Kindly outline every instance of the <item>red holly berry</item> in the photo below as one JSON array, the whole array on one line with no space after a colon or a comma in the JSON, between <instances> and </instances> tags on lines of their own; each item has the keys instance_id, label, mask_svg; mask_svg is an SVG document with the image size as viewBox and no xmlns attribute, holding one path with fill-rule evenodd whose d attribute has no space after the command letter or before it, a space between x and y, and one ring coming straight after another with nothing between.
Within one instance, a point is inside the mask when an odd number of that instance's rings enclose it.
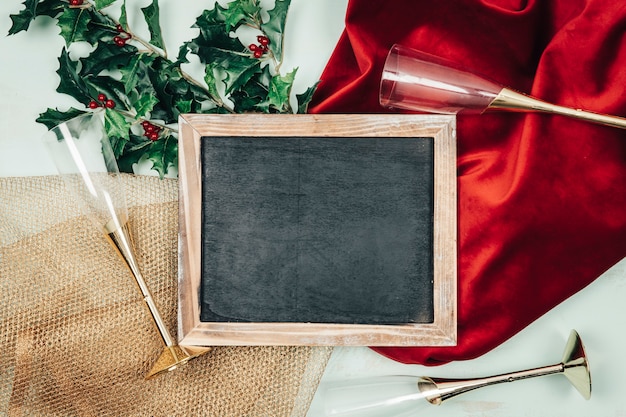
<instances>
[{"instance_id":1,"label":"red holly berry","mask_svg":"<svg viewBox=\"0 0 626 417\"><path fill-rule=\"evenodd\" d=\"M92 100L92 101L89 102L88 107L92 109L95 109L101 106L97 103L98 102Z\"/></svg>"},{"instance_id":2,"label":"red holly berry","mask_svg":"<svg viewBox=\"0 0 626 417\"><path fill-rule=\"evenodd\" d=\"M270 41L268 37L262 35L258 35L260 36L257 36L257 40L262 46L266 46L269 45Z\"/></svg>"},{"instance_id":3,"label":"red holly berry","mask_svg":"<svg viewBox=\"0 0 626 417\"><path fill-rule=\"evenodd\" d=\"M118 24L116 27L117 32L120 33L125 32L122 26L120 25L122 24Z\"/></svg>"},{"instance_id":4,"label":"red holly berry","mask_svg":"<svg viewBox=\"0 0 626 417\"><path fill-rule=\"evenodd\" d=\"M141 123L141 124L144 129L144 130L149 126L151 126L151 123L149 121L145 120Z\"/></svg>"},{"instance_id":5,"label":"red holly berry","mask_svg":"<svg viewBox=\"0 0 626 417\"><path fill-rule=\"evenodd\" d=\"M248 48L249 48L249 50L253 52L257 50L258 48L259 47L255 44L250 44Z\"/></svg>"},{"instance_id":6,"label":"red holly berry","mask_svg":"<svg viewBox=\"0 0 626 417\"><path fill-rule=\"evenodd\" d=\"M152 141L154 141L158 140L159 136L158 132L155 131L148 134L148 138Z\"/></svg>"},{"instance_id":7,"label":"red holly berry","mask_svg":"<svg viewBox=\"0 0 626 417\"><path fill-rule=\"evenodd\" d=\"M106 95L105 95L101 93L101 94L98 95L98 100L101 102L103 102L107 100L107 99Z\"/></svg>"},{"instance_id":8,"label":"red holly berry","mask_svg":"<svg viewBox=\"0 0 626 417\"><path fill-rule=\"evenodd\" d=\"M253 56L256 58L261 58L264 52L262 49L257 49L253 52Z\"/></svg>"},{"instance_id":9,"label":"red holly berry","mask_svg":"<svg viewBox=\"0 0 626 417\"><path fill-rule=\"evenodd\" d=\"M72 6L79 6L83 4L83 0L70 0L69 3Z\"/></svg>"},{"instance_id":10,"label":"red holly berry","mask_svg":"<svg viewBox=\"0 0 626 417\"><path fill-rule=\"evenodd\" d=\"M127 40L126 38L123 38L119 36L115 36L113 39L113 40L116 45L121 47L125 45Z\"/></svg>"},{"instance_id":11,"label":"red holly berry","mask_svg":"<svg viewBox=\"0 0 626 417\"><path fill-rule=\"evenodd\" d=\"M110 100L106 100L105 104L104 102L105 107L110 108L108 109L113 109L115 106L116 105L114 101L109 99Z\"/></svg>"}]
</instances>

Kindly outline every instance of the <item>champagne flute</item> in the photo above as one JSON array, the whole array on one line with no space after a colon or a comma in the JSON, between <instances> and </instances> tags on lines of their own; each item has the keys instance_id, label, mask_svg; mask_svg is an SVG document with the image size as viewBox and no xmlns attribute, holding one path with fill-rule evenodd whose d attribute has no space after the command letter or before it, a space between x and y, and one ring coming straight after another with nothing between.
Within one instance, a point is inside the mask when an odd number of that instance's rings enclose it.
<instances>
[{"instance_id":1,"label":"champagne flute","mask_svg":"<svg viewBox=\"0 0 626 417\"><path fill-rule=\"evenodd\" d=\"M476 112L481 113L487 110L521 111L550 113L575 118L594 123L620 128L626 128L626 119L552 104L532 97L502 86L475 73L466 70L455 64L438 57L400 45L394 45L389 51L382 73L379 96L381 105L387 107L438 113Z\"/></svg>"},{"instance_id":2,"label":"champagne flute","mask_svg":"<svg viewBox=\"0 0 626 417\"><path fill-rule=\"evenodd\" d=\"M151 318L158 332L164 348L156 362L145 378L150 378L173 369L210 350L209 348L187 347L179 346L171 336L143 277L137 262L129 228L129 218L124 187L112 148L101 120L99 112L85 114L69 120L54 127L43 137L43 141L65 184L76 200L85 210L95 226L101 231L122 259L129 270L142 296Z\"/></svg>"},{"instance_id":3,"label":"champagne flute","mask_svg":"<svg viewBox=\"0 0 626 417\"><path fill-rule=\"evenodd\" d=\"M564 375L576 390L586 399L591 398L591 377L587 358L583 344L578 333L572 330L563 353L561 361L555 364L531 369L486 377L465 379L447 379L441 378L395 375L353 380L330 382L319 388L325 407L325 416L330 417L375 417L379 416L394 417L413 415L421 408L440 404L449 399L473 390L498 384L551 375Z\"/></svg>"}]
</instances>

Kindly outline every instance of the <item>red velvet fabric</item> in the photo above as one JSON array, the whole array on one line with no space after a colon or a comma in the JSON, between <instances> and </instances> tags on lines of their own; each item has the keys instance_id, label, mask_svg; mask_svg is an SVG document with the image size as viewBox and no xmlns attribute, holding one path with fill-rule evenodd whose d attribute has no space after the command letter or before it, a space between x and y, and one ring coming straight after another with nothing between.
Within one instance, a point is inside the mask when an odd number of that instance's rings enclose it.
<instances>
[{"instance_id":1,"label":"red velvet fabric","mask_svg":"<svg viewBox=\"0 0 626 417\"><path fill-rule=\"evenodd\" d=\"M626 255L626 131L555 116L499 112L484 115L458 115L458 156L459 228L458 347L380 348L376 351L401 362L431 365L477 357L505 341L544 313L584 287ZM389 47L397 43L459 62L504 85L548 101L609 114L626 115L626 2L599 0L398 0L390 1L349 0L345 30L325 70L310 110L315 113L386 113L378 104L378 90L383 63Z\"/></svg>"}]
</instances>

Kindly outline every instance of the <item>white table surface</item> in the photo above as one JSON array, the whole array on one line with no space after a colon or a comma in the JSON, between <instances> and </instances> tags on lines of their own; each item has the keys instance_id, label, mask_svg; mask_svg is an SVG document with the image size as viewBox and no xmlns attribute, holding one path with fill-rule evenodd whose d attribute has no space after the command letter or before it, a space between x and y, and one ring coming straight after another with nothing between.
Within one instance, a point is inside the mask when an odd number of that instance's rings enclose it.
<instances>
[{"instance_id":1,"label":"white table surface","mask_svg":"<svg viewBox=\"0 0 626 417\"><path fill-rule=\"evenodd\" d=\"M400 364L387 359L364 347L335 348L321 383L348 378L402 374L448 377L468 377L483 376L551 364L560 360L563 347L571 329L576 329L581 334L590 358L593 383L592 400L584 401L564 378L554 376L492 387L465 394L438 407L430 406L419 415L430 416L439 415L465 417L587 416L626 417L626 365L621 357L626 343L626 260L622 260L588 287L542 317L520 333L496 349L477 359L435 367ZM0 176L46 175L54 172L38 140L46 129L33 121L48 107L65 108L77 104L69 97L57 94L57 58L64 43L50 20L40 19L30 31L9 37L4 36L12 24L9 15L22 9L21 0L1 0L0 5L0 141ZM318 79L342 30L347 0L292 0L286 35L286 58L283 71L299 66L295 92L301 92ZM175 51L182 42L193 37L193 29L188 29L209 1L194 0L161 0L161 15L169 17L162 22L165 38L170 50ZM323 398L316 396L307 417L322 416ZM128 0L129 9L146 6L150 0Z\"/></svg>"}]
</instances>

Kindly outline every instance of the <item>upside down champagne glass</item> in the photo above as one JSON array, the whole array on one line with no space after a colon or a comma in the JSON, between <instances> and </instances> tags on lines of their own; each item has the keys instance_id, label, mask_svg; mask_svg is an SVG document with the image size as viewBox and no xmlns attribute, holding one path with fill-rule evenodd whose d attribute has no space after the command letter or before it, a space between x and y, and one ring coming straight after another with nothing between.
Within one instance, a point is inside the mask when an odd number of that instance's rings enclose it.
<instances>
[{"instance_id":1,"label":"upside down champagne glass","mask_svg":"<svg viewBox=\"0 0 626 417\"><path fill-rule=\"evenodd\" d=\"M146 283L141 273L136 257L128 225L129 219L125 191L113 151L98 112L83 115L67 121L53 128L44 135L43 139L49 154L66 186L76 200L78 205L82 206L93 223L104 235L128 268L141 294L162 342L165 347L147 376L149 378L173 369L208 350L178 346L169 332Z\"/></svg>"},{"instance_id":2,"label":"upside down champagne glass","mask_svg":"<svg viewBox=\"0 0 626 417\"><path fill-rule=\"evenodd\" d=\"M591 379L589 367L583 344L577 332L572 329L560 362L552 365L488 377L465 379L447 379L422 376L384 376L372 378L328 382L320 387L320 394L324 404L326 417L405 417L418 415L419 409L441 404L445 401L458 395L477 389L503 383L513 382L536 377L562 374L585 399L591 398Z\"/></svg>"},{"instance_id":3,"label":"upside down champagne glass","mask_svg":"<svg viewBox=\"0 0 626 417\"><path fill-rule=\"evenodd\" d=\"M477 112L481 113L487 110L521 111L551 113L620 128L626 128L626 119L548 103L502 86L475 73L466 70L455 64L438 57L400 45L394 45L389 52L382 72L379 95L380 104L385 107L437 113Z\"/></svg>"}]
</instances>

